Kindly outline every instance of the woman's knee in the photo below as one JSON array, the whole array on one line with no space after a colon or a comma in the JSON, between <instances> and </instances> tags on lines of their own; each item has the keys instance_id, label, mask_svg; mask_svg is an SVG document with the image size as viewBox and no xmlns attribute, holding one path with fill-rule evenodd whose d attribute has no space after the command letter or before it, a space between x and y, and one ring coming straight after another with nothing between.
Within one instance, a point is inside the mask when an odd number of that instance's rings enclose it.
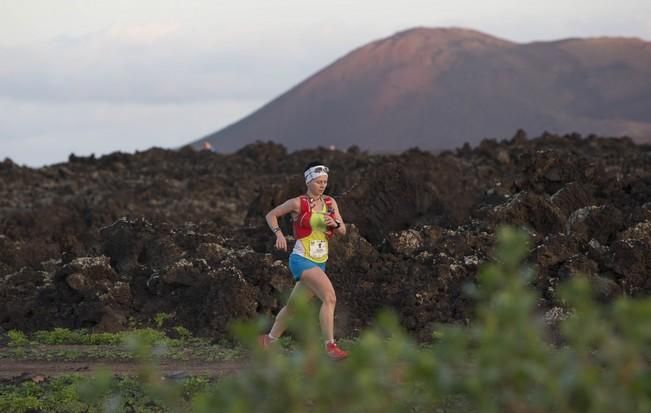
<instances>
[{"instance_id":1,"label":"woman's knee","mask_svg":"<svg viewBox=\"0 0 651 413\"><path fill-rule=\"evenodd\" d=\"M336 298L334 290L330 281L327 276L322 270L316 269L312 269L304 272L301 280L309 287L313 294L319 297L323 303L334 304L336 303Z\"/></svg>"},{"instance_id":2,"label":"woman's knee","mask_svg":"<svg viewBox=\"0 0 651 413\"><path fill-rule=\"evenodd\" d=\"M323 304L335 306L333 305L336 305L336 295L334 291L330 291L323 294Z\"/></svg>"}]
</instances>

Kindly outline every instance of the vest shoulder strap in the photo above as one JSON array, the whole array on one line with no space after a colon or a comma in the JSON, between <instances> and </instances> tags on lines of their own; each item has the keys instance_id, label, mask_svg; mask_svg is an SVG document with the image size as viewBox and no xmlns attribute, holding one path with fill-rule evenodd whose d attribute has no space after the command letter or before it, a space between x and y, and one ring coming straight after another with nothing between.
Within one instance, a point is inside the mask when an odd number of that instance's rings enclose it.
<instances>
[{"instance_id":1,"label":"vest shoulder strap","mask_svg":"<svg viewBox=\"0 0 651 413\"><path fill-rule=\"evenodd\" d=\"M300 198L300 208L299 215L303 214L310 211L310 207L308 197L304 195L302 195L298 198Z\"/></svg>"}]
</instances>

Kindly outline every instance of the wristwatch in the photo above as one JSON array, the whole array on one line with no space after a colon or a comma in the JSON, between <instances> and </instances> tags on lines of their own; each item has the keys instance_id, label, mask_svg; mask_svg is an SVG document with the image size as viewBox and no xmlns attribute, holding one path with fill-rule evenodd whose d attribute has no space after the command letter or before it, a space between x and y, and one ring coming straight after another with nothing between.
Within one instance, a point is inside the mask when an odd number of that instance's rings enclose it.
<instances>
[{"instance_id":1,"label":"wristwatch","mask_svg":"<svg viewBox=\"0 0 651 413\"><path fill-rule=\"evenodd\" d=\"M275 234L279 231L281 231L281 228L279 227L274 227L276 228L272 228L272 232Z\"/></svg>"}]
</instances>

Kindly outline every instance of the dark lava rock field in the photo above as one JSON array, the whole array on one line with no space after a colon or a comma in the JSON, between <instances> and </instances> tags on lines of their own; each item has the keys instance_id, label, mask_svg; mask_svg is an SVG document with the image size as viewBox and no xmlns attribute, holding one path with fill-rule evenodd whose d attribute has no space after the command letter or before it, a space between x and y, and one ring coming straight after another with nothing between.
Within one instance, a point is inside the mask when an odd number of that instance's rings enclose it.
<instances>
[{"instance_id":1,"label":"dark lava rock field","mask_svg":"<svg viewBox=\"0 0 651 413\"><path fill-rule=\"evenodd\" d=\"M68 162L35 169L18 166L8 159L0 164L0 328L29 331L62 327L114 331L152 323L157 313L167 314L166 327L183 325L197 335L224 338L231 320L273 315L281 308L293 283L286 264L287 253L273 250L273 237L264 221L264 214L275 205L304 191L302 168L311 160L321 160L331 168L329 193L337 198L349 234L332 242L328 271L337 292L337 335L352 336L371 323L378 311L389 306L398 313L404 326L416 337L427 340L436 324L472 320L472 300L464 293L466 284L475 282L478 266L490 258L496 226L505 222L525 228L531 235L530 261L538 270L532 285L540 291L540 314L559 308L555 292L559 284L572 277L588 277L604 302L622 293L634 296L651 294L651 146L638 146L628 139L549 135L529 140L521 130L510 140L484 140L480 145L436 154L413 149L397 155L370 155L353 147L345 151L318 149L287 153L284 147L271 143L252 144L231 155L195 151L188 147L175 151L156 148L134 154L114 153L100 158L71 156ZM281 223L288 234L289 221Z\"/></svg>"}]
</instances>

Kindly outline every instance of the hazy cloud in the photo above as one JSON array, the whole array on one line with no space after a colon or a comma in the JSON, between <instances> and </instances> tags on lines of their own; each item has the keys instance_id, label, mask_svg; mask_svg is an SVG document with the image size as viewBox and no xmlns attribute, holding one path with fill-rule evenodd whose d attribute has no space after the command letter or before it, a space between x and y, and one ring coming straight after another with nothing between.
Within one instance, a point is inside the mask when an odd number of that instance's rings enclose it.
<instances>
[{"instance_id":1,"label":"hazy cloud","mask_svg":"<svg viewBox=\"0 0 651 413\"><path fill-rule=\"evenodd\" d=\"M131 152L135 150L143 150L153 146L166 147L176 147L210 133L217 128L224 127L242 115L252 112L265 102L259 100L215 101L189 102L176 104L89 102L51 103L4 99L0 99L0 112L3 119L0 123L0 160L9 157L16 163L35 166L64 161L70 153L87 156L93 153L100 155L115 151Z\"/></svg>"},{"instance_id":2,"label":"hazy cloud","mask_svg":"<svg viewBox=\"0 0 651 413\"><path fill-rule=\"evenodd\" d=\"M179 30L176 24L118 27L79 37L59 37L48 42L19 48L3 47L0 51L0 58L3 63L0 69L0 96L15 99L58 101L71 101L84 100L130 102L176 102L223 99L234 100L267 98L284 90L309 73L308 68L315 66L306 55L290 58L282 54L282 44L277 48L255 49L233 44L196 44L186 37L170 36Z\"/></svg>"},{"instance_id":3,"label":"hazy cloud","mask_svg":"<svg viewBox=\"0 0 651 413\"><path fill-rule=\"evenodd\" d=\"M163 39L174 33L178 32L179 27L179 23L147 23L149 24L131 25L115 25L108 32L109 36L127 43L145 45L152 43L160 39Z\"/></svg>"}]
</instances>

